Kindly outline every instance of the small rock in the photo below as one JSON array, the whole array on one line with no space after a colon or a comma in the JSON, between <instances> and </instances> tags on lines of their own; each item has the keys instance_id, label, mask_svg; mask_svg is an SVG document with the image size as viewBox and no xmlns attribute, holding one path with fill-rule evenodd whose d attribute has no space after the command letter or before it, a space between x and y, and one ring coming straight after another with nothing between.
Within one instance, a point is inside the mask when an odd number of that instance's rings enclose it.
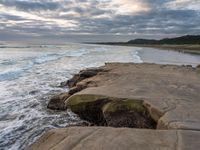
<instances>
[{"instance_id":1,"label":"small rock","mask_svg":"<svg viewBox=\"0 0 200 150\"><path fill-rule=\"evenodd\" d=\"M66 87L68 85L67 81L63 81L65 82L61 82L59 87Z\"/></svg>"},{"instance_id":2,"label":"small rock","mask_svg":"<svg viewBox=\"0 0 200 150\"><path fill-rule=\"evenodd\" d=\"M38 90L34 90L29 92L30 95L34 95L39 92Z\"/></svg>"}]
</instances>

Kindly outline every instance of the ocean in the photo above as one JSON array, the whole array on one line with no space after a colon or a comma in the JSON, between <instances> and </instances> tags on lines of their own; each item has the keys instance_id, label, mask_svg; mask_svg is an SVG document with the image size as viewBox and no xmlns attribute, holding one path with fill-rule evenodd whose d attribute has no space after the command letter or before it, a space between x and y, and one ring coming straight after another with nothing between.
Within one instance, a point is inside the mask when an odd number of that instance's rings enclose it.
<instances>
[{"instance_id":1,"label":"ocean","mask_svg":"<svg viewBox=\"0 0 200 150\"><path fill-rule=\"evenodd\" d=\"M52 95L68 91L67 87L60 87L60 83L67 80L82 69L101 66L106 62L127 62L140 63L147 62L152 63L186 65L191 65L194 67L200 63L200 55L179 52L167 50L160 50L152 48L146 48L114 46L78 44L54 45L33 45L27 44L9 45L0 45L0 150L19 150L23 149L34 142L37 139L46 131L53 128L63 127L79 123L81 120L74 114L70 110L66 111L52 111L47 109L48 100Z\"/></svg>"}]
</instances>

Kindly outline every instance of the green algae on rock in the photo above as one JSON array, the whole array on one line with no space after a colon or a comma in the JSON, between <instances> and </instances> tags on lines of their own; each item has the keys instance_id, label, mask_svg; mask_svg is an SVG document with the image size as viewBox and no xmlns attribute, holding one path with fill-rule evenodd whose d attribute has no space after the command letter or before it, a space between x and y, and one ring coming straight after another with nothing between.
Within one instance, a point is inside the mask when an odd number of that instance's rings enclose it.
<instances>
[{"instance_id":1,"label":"green algae on rock","mask_svg":"<svg viewBox=\"0 0 200 150\"><path fill-rule=\"evenodd\" d=\"M102 96L92 95L73 95L64 103L66 103L66 107L70 108L72 111L73 112L77 114L83 119L88 121L97 125L106 125L105 120L102 114L102 108L109 100Z\"/></svg>"},{"instance_id":2,"label":"green algae on rock","mask_svg":"<svg viewBox=\"0 0 200 150\"><path fill-rule=\"evenodd\" d=\"M143 102L139 100L123 99L108 97L97 95L81 95L77 94L70 97L66 102L67 107L69 107L74 113L78 114L81 118L93 123L97 125L105 126L122 127L143 128L156 128L156 123L150 116L147 110L143 105Z\"/></svg>"}]
</instances>

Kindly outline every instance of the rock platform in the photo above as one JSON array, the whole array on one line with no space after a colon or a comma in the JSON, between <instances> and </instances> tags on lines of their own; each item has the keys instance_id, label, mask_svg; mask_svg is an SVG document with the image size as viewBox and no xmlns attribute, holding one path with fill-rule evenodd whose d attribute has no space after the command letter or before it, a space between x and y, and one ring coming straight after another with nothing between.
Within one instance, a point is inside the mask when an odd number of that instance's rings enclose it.
<instances>
[{"instance_id":1,"label":"rock platform","mask_svg":"<svg viewBox=\"0 0 200 150\"><path fill-rule=\"evenodd\" d=\"M66 150L70 149L79 150L124 150L128 149L143 150L154 150L158 149L171 150L198 150L200 147L200 67L168 65L145 64L121 63L109 63L99 68L82 71L65 84L70 87L68 95L62 102L62 108L68 108L85 120L90 122L96 126L90 127L71 127L60 129L55 129L50 131L45 134L35 143L27 149L35 149L40 150L45 149ZM89 71L89 75L85 72ZM79 75L84 73L84 76Z\"/></svg>"}]
</instances>

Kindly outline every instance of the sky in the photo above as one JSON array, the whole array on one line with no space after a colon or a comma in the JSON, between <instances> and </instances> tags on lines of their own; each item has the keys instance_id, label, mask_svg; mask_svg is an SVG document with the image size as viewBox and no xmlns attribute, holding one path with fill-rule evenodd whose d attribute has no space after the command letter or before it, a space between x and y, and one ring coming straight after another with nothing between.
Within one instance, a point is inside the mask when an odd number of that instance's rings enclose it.
<instances>
[{"instance_id":1,"label":"sky","mask_svg":"<svg viewBox=\"0 0 200 150\"><path fill-rule=\"evenodd\" d=\"M61 43L66 42L91 42L124 41L137 38L153 38L158 39L166 37L172 37L190 34L200 34L200 0L0 0L0 41L10 41L49 42Z\"/></svg>"}]
</instances>

